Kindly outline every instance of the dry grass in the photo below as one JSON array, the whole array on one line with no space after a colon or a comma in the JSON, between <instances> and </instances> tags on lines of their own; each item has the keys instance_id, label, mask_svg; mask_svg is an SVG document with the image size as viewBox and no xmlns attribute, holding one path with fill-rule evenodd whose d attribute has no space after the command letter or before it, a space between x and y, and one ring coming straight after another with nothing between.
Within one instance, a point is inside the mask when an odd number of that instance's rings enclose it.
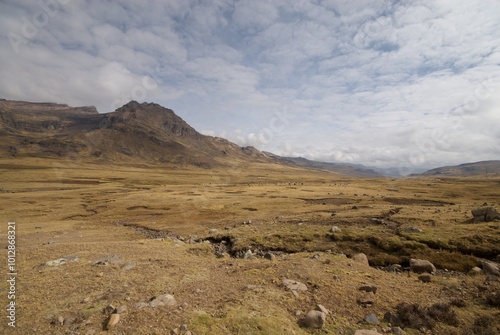
<instances>
[{"instance_id":1,"label":"dry grass","mask_svg":"<svg viewBox=\"0 0 500 335\"><path fill-rule=\"evenodd\" d=\"M384 313L402 303L416 304L427 309L436 304L446 304L459 298L466 302L465 306L451 306L447 313L455 313L459 325L436 321L434 334L460 333L460 329L479 329L478 314L489 320L498 320L498 308L487 305L488 292L499 288L498 281L484 284L485 276L471 277L459 273L443 272L428 284L420 283L415 275L399 275L364 266L338 254L367 253L372 266L404 263L413 257L430 259L441 269L466 271L479 263L477 258L499 254L500 231L498 222L476 224L470 222L470 210L485 203L500 207L500 179L352 179L324 172L261 164L250 167L236 165L233 170L174 169L85 165L70 161L28 160L0 160L0 197L3 225L9 220L18 222L18 326L16 330L7 329L5 319L0 325L0 333L27 334L85 334L92 329L98 334L164 334L185 322L195 334L308 334L297 323L296 310L306 312L320 302L332 311L322 332L352 334L363 317L373 312L381 319ZM215 236L231 240L230 251L282 251L275 260L258 259L216 258L209 243L190 244L168 237L162 240L149 239L135 227L142 227L171 236L201 240ZM135 304L165 293L172 293L185 308L135 309ZM110 303L129 307L115 331L104 331L102 325L107 316L101 310ZM364 308L355 303L360 294L357 288L362 284L375 284L379 287L375 306ZM92 266L90 262L109 254L121 255L123 262L137 262L136 268L123 272L118 265ZM305 282L310 289L297 298L280 286L283 277ZM39 266L46 261L77 254L81 261L56 267ZM59 315L76 317L78 322L67 326L52 325L51 320ZM6 300L6 283L0 283L0 301ZM0 232L0 247L6 247L5 225ZM417 226L423 233L407 233L404 228ZM342 228L342 233L330 233L333 224ZM489 321L486 329L498 329L498 325ZM209 229L218 229L218 234L210 234Z\"/></svg>"}]
</instances>

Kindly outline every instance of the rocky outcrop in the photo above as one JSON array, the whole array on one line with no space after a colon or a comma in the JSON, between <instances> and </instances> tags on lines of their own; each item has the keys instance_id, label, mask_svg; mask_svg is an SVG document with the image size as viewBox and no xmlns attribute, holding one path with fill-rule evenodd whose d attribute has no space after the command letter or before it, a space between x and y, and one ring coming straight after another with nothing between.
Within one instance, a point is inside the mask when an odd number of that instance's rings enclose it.
<instances>
[{"instance_id":1,"label":"rocky outcrop","mask_svg":"<svg viewBox=\"0 0 500 335\"><path fill-rule=\"evenodd\" d=\"M496 219L500 219L500 215L494 207L480 207L482 208L478 208L471 211L474 218L474 221L487 222L488 222L492 221Z\"/></svg>"}]
</instances>

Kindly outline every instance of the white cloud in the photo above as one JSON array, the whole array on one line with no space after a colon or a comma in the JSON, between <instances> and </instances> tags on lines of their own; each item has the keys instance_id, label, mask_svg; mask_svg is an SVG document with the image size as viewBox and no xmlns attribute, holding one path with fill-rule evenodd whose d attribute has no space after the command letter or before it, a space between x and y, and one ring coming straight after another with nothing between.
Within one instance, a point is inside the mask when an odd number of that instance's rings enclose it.
<instances>
[{"instance_id":1,"label":"white cloud","mask_svg":"<svg viewBox=\"0 0 500 335\"><path fill-rule=\"evenodd\" d=\"M173 109L196 128L207 134L221 135L242 145L254 145L264 150L291 155L302 155L312 158L389 166L428 166L500 158L499 140L500 52L500 3L494 0L459 2L442 0L433 2L351 1L292 1L276 0L264 2L242 0L180 1L150 1L143 3L132 1L56 2L48 10L38 2L5 0L0 5L0 29L7 33L0 41L1 73L0 96L12 99L61 102L76 105L95 104L102 113L132 99L154 101ZM275 113L286 106L291 119L284 127L272 128Z\"/></svg>"}]
</instances>

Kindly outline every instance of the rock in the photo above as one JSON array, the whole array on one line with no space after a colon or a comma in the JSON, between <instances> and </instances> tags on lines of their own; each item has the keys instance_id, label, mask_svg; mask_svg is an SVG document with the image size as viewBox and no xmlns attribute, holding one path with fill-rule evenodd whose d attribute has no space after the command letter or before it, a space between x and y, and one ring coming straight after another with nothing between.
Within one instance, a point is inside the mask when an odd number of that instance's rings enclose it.
<instances>
[{"instance_id":1,"label":"rock","mask_svg":"<svg viewBox=\"0 0 500 335\"><path fill-rule=\"evenodd\" d=\"M326 316L323 312L315 310L310 310L304 318L300 319L298 323L300 327L317 329L322 328L326 319Z\"/></svg>"},{"instance_id":2,"label":"rock","mask_svg":"<svg viewBox=\"0 0 500 335\"><path fill-rule=\"evenodd\" d=\"M475 221L480 221L487 222L492 221L496 219L500 219L500 213L498 213L494 207L482 207L471 211Z\"/></svg>"},{"instance_id":3,"label":"rock","mask_svg":"<svg viewBox=\"0 0 500 335\"><path fill-rule=\"evenodd\" d=\"M355 330L357 331L353 334L356 335L383 335L374 330Z\"/></svg>"},{"instance_id":4,"label":"rock","mask_svg":"<svg viewBox=\"0 0 500 335\"><path fill-rule=\"evenodd\" d=\"M112 255L108 255L96 260L93 262L92 263L93 266L106 266L112 264L117 264L121 262L121 256L114 254L110 254Z\"/></svg>"},{"instance_id":5,"label":"rock","mask_svg":"<svg viewBox=\"0 0 500 335\"><path fill-rule=\"evenodd\" d=\"M386 312L384 315L384 321L393 325L396 325L400 323L400 320L398 315L394 313L390 312Z\"/></svg>"},{"instance_id":6,"label":"rock","mask_svg":"<svg viewBox=\"0 0 500 335\"><path fill-rule=\"evenodd\" d=\"M373 292L375 295L377 291L377 286L373 285L364 285L360 287L359 286L358 290L368 292Z\"/></svg>"},{"instance_id":7,"label":"rock","mask_svg":"<svg viewBox=\"0 0 500 335\"><path fill-rule=\"evenodd\" d=\"M181 333L179 329L180 328L174 328L176 329L172 329L171 334L172 335L180 335Z\"/></svg>"},{"instance_id":8,"label":"rock","mask_svg":"<svg viewBox=\"0 0 500 335\"><path fill-rule=\"evenodd\" d=\"M378 319L374 313L370 314L364 318L363 318L362 322L373 324L377 324L379 322Z\"/></svg>"},{"instance_id":9,"label":"rock","mask_svg":"<svg viewBox=\"0 0 500 335\"><path fill-rule=\"evenodd\" d=\"M157 307L166 306L171 307L176 306L177 302L173 295L168 294L164 294L164 295L157 297L152 298L149 303L149 306L154 308Z\"/></svg>"},{"instance_id":10,"label":"rock","mask_svg":"<svg viewBox=\"0 0 500 335\"><path fill-rule=\"evenodd\" d=\"M137 309L141 309L146 307L150 307L149 303L141 302L140 302L136 304L135 307Z\"/></svg>"},{"instance_id":11,"label":"rock","mask_svg":"<svg viewBox=\"0 0 500 335\"><path fill-rule=\"evenodd\" d=\"M67 256L69 257L64 257L54 260L49 261L43 264L46 266L58 266L71 262L79 262L79 260L78 256Z\"/></svg>"},{"instance_id":12,"label":"rock","mask_svg":"<svg viewBox=\"0 0 500 335\"><path fill-rule=\"evenodd\" d=\"M470 277L471 276L475 276L479 275L483 272L481 268L477 267L472 268L469 272Z\"/></svg>"},{"instance_id":13,"label":"rock","mask_svg":"<svg viewBox=\"0 0 500 335\"><path fill-rule=\"evenodd\" d=\"M107 314L113 313L117 310L116 309L112 304L110 304L104 308L104 312Z\"/></svg>"},{"instance_id":14,"label":"rock","mask_svg":"<svg viewBox=\"0 0 500 335\"><path fill-rule=\"evenodd\" d=\"M365 293L363 297L357 299L357 303L364 307L367 307L373 305L375 302L375 294L372 292L367 292L369 293Z\"/></svg>"},{"instance_id":15,"label":"rock","mask_svg":"<svg viewBox=\"0 0 500 335\"><path fill-rule=\"evenodd\" d=\"M334 226L329 230L333 233L339 233L343 231L338 227L338 226Z\"/></svg>"},{"instance_id":16,"label":"rock","mask_svg":"<svg viewBox=\"0 0 500 335\"><path fill-rule=\"evenodd\" d=\"M330 311L323 306L324 305L319 304L316 306L316 310L319 311L323 312L325 315L329 315L330 313Z\"/></svg>"},{"instance_id":17,"label":"rock","mask_svg":"<svg viewBox=\"0 0 500 335\"><path fill-rule=\"evenodd\" d=\"M384 219L379 218L375 217L372 217L371 220L373 223L378 224L384 224L385 220L384 222Z\"/></svg>"},{"instance_id":18,"label":"rock","mask_svg":"<svg viewBox=\"0 0 500 335\"><path fill-rule=\"evenodd\" d=\"M363 253L359 253L352 256L352 258L353 260L364 264L368 266L369 266L369 264L367 256Z\"/></svg>"},{"instance_id":19,"label":"rock","mask_svg":"<svg viewBox=\"0 0 500 335\"><path fill-rule=\"evenodd\" d=\"M110 316L106 326L106 329L109 330L113 329L118 323L120 319L120 315L118 314L111 314L111 316Z\"/></svg>"},{"instance_id":20,"label":"rock","mask_svg":"<svg viewBox=\"0 0 500 335\"><path fill-rule=\"evenodd\" d=\"M63 325L67 325L66 326L74 324L76 321L77 320L75 316L69 316L64 319Z\"/></svg>"},{"instance_id":21,"label":"rock","mask_svg":"<svg viewBox=\"0 0 500 335\"><path fill-rule=\"evenodd\" d=\"M188 330L188 326L187 324L183 324L179 326L179 330L182 332L184 332Z\"/></svg>"},{"instance_id":22,"label":"rock","mask_svg":"<svg viewBox=\"0 0 500 335\"><path fill-rule=\"evenodd\" d=\"M210 229L209 232L209 234L217 234L218 232L218 230L216 229Z\"/></svg>"},{"instance_id":23,"label":"rock","mask_svg":"<svg viewBox=\"0 0 500 335\"><path fill-rule=\"evenodd\" d=\"M127 310L127 306L123 305L122 305L116 309L116 314L122 314L126 312L127 312L128 308Z\"/></svg>"},{"instance_id":24,"label":"rock","mask_svg":"<svg viewBox=\"0 0 500 335\"><path fill-rule=\"evenodd\" d=\"M273 260L277 257L275 255L269 252L266 252L264 256L264 258L269 260Z\"/></svg>"},{"instance_id":25,"label":"rock","mask_svg":"<svg viewBox=\"0 0 500 335\"><path fill-rule=\"evenodd\" d=\"M184 335L192 335L192 332L188 330L188 331L185 332Z\"/></svg>"},{"instance_id":26,"label":"rock","mask_svg":"<svg viewBox=\"0 0 500 335\"><path fill-rule=\"evenodd\" d=\"M413 272L418 273L423 273L425 272L433 274L436 270L435 266L430 262L428 260L414 259L410 259L410 268Z\"/></svg>"},{"instance_id":27,"label":"rock","mask_svg":"<svg viewBox=\"0 0 500 335\"><path fill-rule=\"evenodd\" d=\"M255 257L251 250L249 249L248 249L243 256L244 259L254 259Z\"/></svg>"},{"instance_id":28,"label":"rock","mask_svg":"<svg viewBox=\"0 0 500 335\"><path fill-rule=\"evenodd\" d=\"M418 277L419 280L425 283L430 283L432 279L432 276L430 274L426 273L424 274L423 274L419 276Z\"/></svg>"},{"instance_id":29,"label":"rock","mask_svg":"<svg viewBox=\"0 0 500 335\"><path fill-rule=\"evenodd\" d=\"M482 264L482 270L483 270L485 274L490 275L500 276L500 272L499 267L498 265L492 262L487 261L483 261Z\"/></svg>"},{"instance_id":30,"label":"rock","mask_svg":"<svg viewBox=\"0 0 500 335\"><path fill-rule=\"evenodd\" d=\"M288 279L283 279L282 283L287 289L295 291L306 291L308 290L306 285L300 282Z\"/></svg>"},{"instance_id":31,"label":"rock","mask_svg":"<svg viewBox=\"0 0 500 335\"><path fill-rule=\"evenodd\" d=\"M134 262L130 262L123 264L121 268L123 271L127 271L132 269L136 267L136 263Z\"/></svg>"}]
</instances>

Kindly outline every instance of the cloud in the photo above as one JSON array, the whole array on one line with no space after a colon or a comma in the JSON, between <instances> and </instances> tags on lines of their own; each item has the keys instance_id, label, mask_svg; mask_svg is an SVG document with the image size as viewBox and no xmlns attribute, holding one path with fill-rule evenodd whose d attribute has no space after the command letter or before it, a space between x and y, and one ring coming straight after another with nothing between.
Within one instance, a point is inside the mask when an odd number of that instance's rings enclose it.
<instances>
[{"instance_id":1,"label":"cloud","mask_svg":"<svg viewBox=\"0 0 500 335\"><path fill-rule=\"evenodd\" d=\"M179 1L149 1L141 3L132 0L79 2L64 0L44 0L40 2L5 0L0 6L0 29L5 33L0 41L1 72L0 95L5 98L38 101L53 101L75 105L96 105L100 112L108 112L131 99L156 102L173 109L193 126L207 134L221 135L241 145L253 145L262 150L323 160L370 164L383 167L404 166L410 169L500 157L499 143L500 41L500 3L492 0L462 2L444 1L315 1L303 0L290 2L282 0L260 2L243 0ZM287 122L278 125L276 115L287 110Z\"/></svg>"}]
</instances>

